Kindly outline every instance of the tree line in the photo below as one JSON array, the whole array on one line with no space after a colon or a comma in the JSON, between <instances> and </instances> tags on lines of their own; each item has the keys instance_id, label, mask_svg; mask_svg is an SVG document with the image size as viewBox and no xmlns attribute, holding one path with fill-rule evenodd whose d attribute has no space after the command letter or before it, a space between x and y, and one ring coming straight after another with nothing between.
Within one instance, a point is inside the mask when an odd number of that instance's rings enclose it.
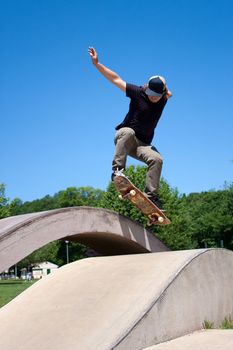
<instances>
[{"instance_id":1,"label":"tree line","mask_svg":"<svg viewBox=\"0 0 233 350\"><path fill-rule=\"evenodd\" d=\"M173 188L162 178L160 186L160 196L164 204L166 210L166 214L172 222L167 226L154 226L150 227L151 231L173 250L190 249L194 249L208 247L223 247L233 250L233 183L229 184L225 184L222 190L214 190L198 193L192 193L188 195L180 194L177 188ZM28 202L24 202L17 198L11 201L7 199L4 185L0 183L0 218L28 213L75 206L83 206L100 207L113 210L146 226L147 219L128 201L122 201L118 199L118 194L113 184L110 182L105 192L91 187L70 187L65 190L60 191L52 196L48 195L42 198ZM40 249L32 254L18 265L23 266L46 260L56 263L60 266L66 262L66 249L64 241L55 241ZM146 167L140 166L131 166L126 169L126 174L137 187L143 191L146 173ZM69 247L70 262L86 256L87 248L77 243L70 242Z\"/></svg>"}]
</instances>

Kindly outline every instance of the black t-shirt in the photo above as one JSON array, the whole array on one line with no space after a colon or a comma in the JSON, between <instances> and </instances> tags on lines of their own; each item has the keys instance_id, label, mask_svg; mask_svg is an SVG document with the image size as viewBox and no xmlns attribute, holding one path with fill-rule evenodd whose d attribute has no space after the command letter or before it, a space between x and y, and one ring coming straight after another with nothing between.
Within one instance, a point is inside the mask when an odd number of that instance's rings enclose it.
<instances>
[{"instance_id":1,"label":"black t-shirt","mask_svg":"<svg viewBox=\"0 0 233 350\"><path fill-rule=\"evenodd\" d=\"M126 96L131 99L128 113L122 123L117 126L116 129L117 130L124 127L128 127L132 128L135 132L136 137L141 141L147 144L150 144L153 138L154 134L154 130L161 116L164 107L167 101L167 97L163 96L157 103L153 103L150 101L143 88L132 84L126 83Z\"/></svg>"}]
</instances>

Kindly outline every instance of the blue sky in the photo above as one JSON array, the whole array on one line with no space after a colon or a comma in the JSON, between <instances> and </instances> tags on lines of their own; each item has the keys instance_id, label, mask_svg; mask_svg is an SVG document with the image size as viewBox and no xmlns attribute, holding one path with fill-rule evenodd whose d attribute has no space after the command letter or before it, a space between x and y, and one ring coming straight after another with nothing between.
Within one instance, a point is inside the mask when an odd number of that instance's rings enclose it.
<instances>
[{"instance_id":1,"label":"blue sky","mask_svg":"<svg viewBox=\"0 0 233 350\"><path fill-rule=\"evenodd\" d=\"M89 46L94 46L98 52L100 62L117 72L127 82L142 85L153 75L159 74L164 76L173 95L166 106L156 131L153 143L160 151L164 159L163 176L171 187L177 187L180 193L190 193L222 188L225 181L232 182L233 178L233 102L232 91L233 69L233 48L232 44L233 30L232 18L233 4L230 0L195 1L171 0L164 1L150 0L144 2L137 0L100 1L48 0L0 1L0 36L1 42L0 65L0 114L1 146L0 183L6 184L6 194L11 199L18 197L24 201L40 198L71 186L90 186L105 190L109 182L114 145L113 141L115 125L121 122L127 112L129 101L122 92L103 78L91 63L87 51ZM128 157L128 165L139 163Z\"/></svg>"}]
</instances>

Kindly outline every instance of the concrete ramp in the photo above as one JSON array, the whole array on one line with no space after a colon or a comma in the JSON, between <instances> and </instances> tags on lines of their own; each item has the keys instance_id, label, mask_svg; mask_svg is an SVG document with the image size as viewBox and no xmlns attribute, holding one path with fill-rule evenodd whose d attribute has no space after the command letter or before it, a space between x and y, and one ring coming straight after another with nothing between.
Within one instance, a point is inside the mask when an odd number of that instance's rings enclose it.
<instances>
[{"instance_id":1,"label":"concrete ramp","mask_svg":"<svg viewBox=\"0 0 233 350\"><path fill-rule=\"evenodd\" d=\"M195 250L119 256L89 258L64 266L55 273L38 282L0 310L0 348L6 350L39 350L43 349L56 350L108 350L112 349L123 350L139 350L172 339L182 336L202 328L202 323L206 320L213 322L217 326L228 316L233 317L233 252L222 249L209 249L205 250ZM12 329L12 337L8 334Z\"/></svg>"},{"instance_id":2,"label":"concrete ramp","mask_svg":"<svg viewBox=\"0 0 233 350\"><path fill-rule=\"evenodd\" d=\"M150 232L141 225L115 212L101 208L81 207L72 207L10 217L0 220L0 272L4 271L36 250L50 242L63 238L72 241L78 242L85 245L103 255L130 254L163 251L170 250L163 243Z\"/></svg>"},{"instance_id":3,"label":"concrete ramp","mask_svg":"<svg viewBox=\"0 0 233 350\"><path fill-rule=\"evenodd\" d=\"M205 330L193 333L194 334L187 335L174 340L157 345L151 346L143 350L233 350L233 330L214 330Z\"/></svg>"}]
</instances>

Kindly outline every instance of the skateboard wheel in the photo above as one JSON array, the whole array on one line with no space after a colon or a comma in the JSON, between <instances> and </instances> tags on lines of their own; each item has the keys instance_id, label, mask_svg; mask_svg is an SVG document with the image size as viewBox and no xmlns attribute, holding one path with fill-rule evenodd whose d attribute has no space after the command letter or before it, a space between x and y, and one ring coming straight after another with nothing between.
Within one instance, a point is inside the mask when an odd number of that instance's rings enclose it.
<instances>
[{"instance_id":1,"label":"skateboard wheel","mask_svg":"<svg viewBox=\"0 0 233 350\"><path fill-rule=\"evenodd\" d=\"M134 190L130 190L130 194L131 196L135 196L136 195L136 191Z\"/></svg>"},{"instance_id":2,"label":"skateboard wheel","mask_svg":"<svg viewBox=\"0 0 233 350\"><path fill-rule=\"evenodd\" d=\"M121 200L123 200L123 196L121 194L117 197Z\"/></svg>"},{"instance_id":3,"label":"skateboard wheel","mask_svg":"<svg viewBox=\"0 0 233 350\"><path fill-rule=\"evenodd\" d=\"M164 222L164 218L160 216L159 215L158 220L161 224L162 223Z\"/></svg>"}]
</instances>

